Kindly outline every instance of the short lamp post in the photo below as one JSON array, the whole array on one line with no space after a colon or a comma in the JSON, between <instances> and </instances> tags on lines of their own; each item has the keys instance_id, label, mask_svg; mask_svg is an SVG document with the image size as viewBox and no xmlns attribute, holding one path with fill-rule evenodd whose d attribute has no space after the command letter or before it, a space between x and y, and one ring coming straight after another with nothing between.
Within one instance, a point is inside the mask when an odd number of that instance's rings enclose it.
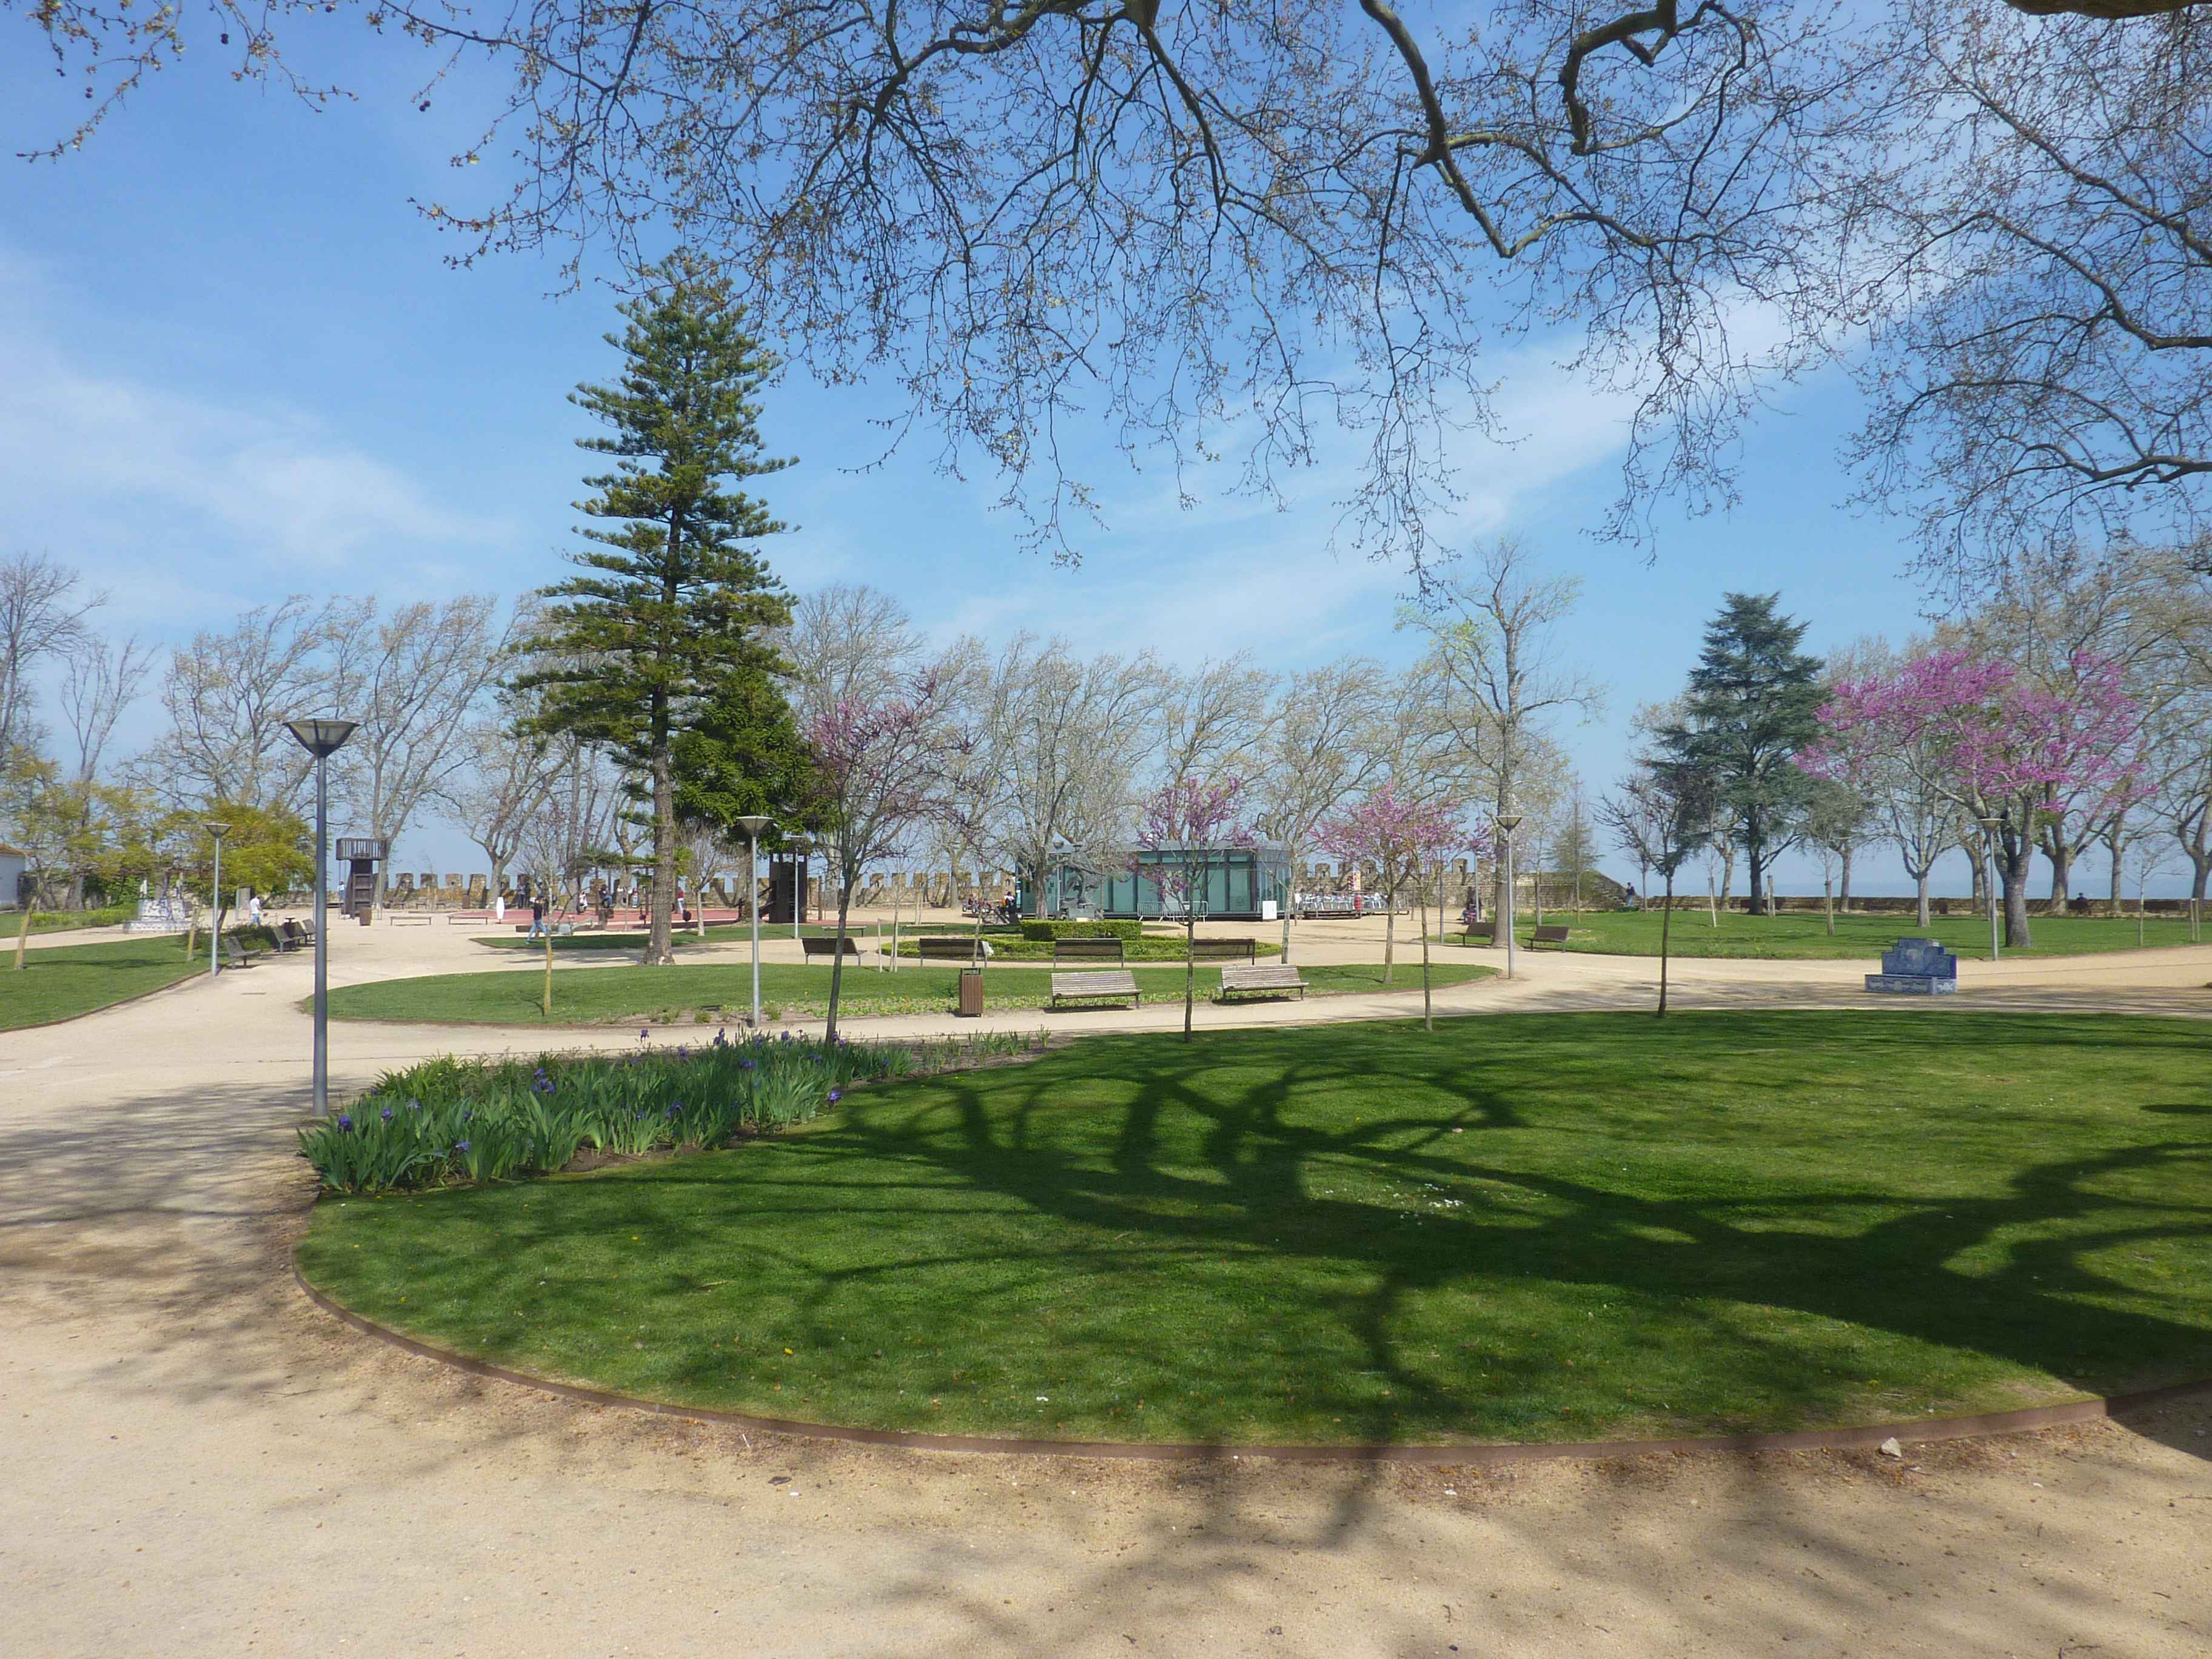
<instances>
[{"instance_id":1,"label":"short lamp post","mask_svg":"<svg viewBox=\"0 0 2212 1659\"><path fill-rule=\"evenodd\" d=\"M211 900L210 978L217 977L220 971L220 946L222 880L221 860L223 840L231 827L228 823L207 822L202 826L210 833L214 843L214 856Z\"/></svg>"},{"instance_id":2,"label":"short lamp post","mask_svg":"<svg viewBox=\"0 0 2212 1659\"><path fill-rule=\"evenodd\" d=\"M290 732L315 760L316 793L313 936L314 939L313 995L313 1111L318 1117L328 1116L327 995L327 866L328 857L326 763L328 757L343 745L357 728L357 723L340 719L307 719L287 722Z\"/></svg>"},{"instance_id":3,"label":"short lamp post","mask_svg":"<svg viewBox=\"0 0 2212 1659\"><path fill-rule=\"evenodd\" d=\"M1505 977L1510 981L1515 977L1516 955L1514 932L1516 902L1516 877L1513 857L1513 836L1522 822L1522 815L1516 813L1500 814L1496 821L1503 834L1504 899L1500 920L1504 933L1506 957Z\"/></svg>"},{"instance_id":4,"label":"short lamp post","mask_svg":"<svg viewBox=\"0 0 2212 1659\"><path fill-rule=\"evenodd\" d=\"M751 947L751 1027L757 1030L762 1020L760 956L759 894L757 872L757 842L762 831L770 826L772 820L762 815L744 815L733 819L736 825L748 836L748 908L750 913Z\"/></svg>"},{"instance_id":5,"label":"short lamp post","mask_svg":"<svg viewBox=\"0 0 2212 1659\"><path fill-rule=\"evenodd\" d=\"M1989 815L1978 819L1985 836L1982 850L1984 884L1990 927L1992 963L2000 959L1997 885L1996 878L1995 856L1998 835L2008 819L1996 815Z\"/></svg>"}]
</instances>

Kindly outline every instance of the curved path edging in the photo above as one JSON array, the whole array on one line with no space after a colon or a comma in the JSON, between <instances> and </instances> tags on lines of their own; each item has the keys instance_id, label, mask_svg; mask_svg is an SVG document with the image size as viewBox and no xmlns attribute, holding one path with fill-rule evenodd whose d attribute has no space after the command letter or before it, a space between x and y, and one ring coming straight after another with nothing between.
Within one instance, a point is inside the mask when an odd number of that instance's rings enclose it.
<instances>
[{"instance_id":1,"label":"curved path edging","mask_svg":"<svg viewBox=\"0 0 2212 1659\"><path fill-rule=\"evenodd\" d=\"M1902 1445L2034 1431L2096 1421L2212 1390L2210 1379L2001 1413L1834 1429L1698 1437L1568 1443L1474 1443L1455 1444L1279 1445L1233 1443L1085 1442L952 1435L863 1428L765 1418L726 1410L677 1405L548 1379L447 1351L375 1322L337 1302L307 1280L293 1253L293 1281L311 1303L350 1328L380 1342L472 1376L496 1380L579 1403L724 1425L755 1432L930 1451L1171 1462L1261 1459L1301 1462L1389 1462L1451 1467L1494 1467L1541 1461L1611 1459L1664 1455L1864 1449L1893 1437Z\"/></svg>"}]
</instances>

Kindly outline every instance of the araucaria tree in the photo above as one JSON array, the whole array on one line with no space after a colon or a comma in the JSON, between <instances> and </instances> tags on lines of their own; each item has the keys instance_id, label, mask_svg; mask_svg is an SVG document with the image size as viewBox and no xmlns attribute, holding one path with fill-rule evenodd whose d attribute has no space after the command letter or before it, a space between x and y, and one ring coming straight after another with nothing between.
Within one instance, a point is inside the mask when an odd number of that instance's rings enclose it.
<instances>
[{"instance_id":1,"label":"araucaria tree","mask_svg":"<svg viewBox=\"0 0 2212 1659\"><path fill-rule=\"evenodd\" d=\"M1992 833L2004 904L2006 942L2016 947L2032 943L2026 894L2039 817L2060 795L2089 795L2113 804L2137 790L2137 750L2142 726L2141 708L2124 691L2117 666L2085 659L2077 662L2064 690L2028 685L2012 665L1951 649L1912 659L1892 674L1840 686L1820 713L1834 736L1808 758L1817 766L1835 749L1864 743L1918 759L1964 813Z\"/></svg>"},{"instance_id":2,"label":"araucaria tree","mask_svg":"<svg viewBox=\"0 0 2212 1659\"><path fill-rule=\"evenodd\" d=\"M1245 784L1236 776L1212 781L1187 775L1157 788L1140 803L1137 846L1145 855L1131 860L1130 873L1139 883L1151 879L1164 898L1179 903L1186 925L1186 985L1183 1034L1187 1042L1191 1039L1194 1002L1194 929L1200 909L1204 906L1213 856L1222 849L1251 845L1254 838L1248 822Z\"/></svg>"},{"instance_id":3,"label":"araucaria tree","mask_svg":"<svg viewBox=\"0 0 2212 1659\"><path fill-rule=\"evenodd\" d=\"M1778 595L1729 594L1705 633L1703 648L1682 701L1683 718L1658 732L1664 763L1711 778L1723 813L1733 821L1747 857L1750 910L1759 913L1765 898L1767 867L1774 854L1794 838L1810 791L1810 779L1795 763L1797 753L1817 739L1821 698L1820 659L1799 651L1806 625L1778 612Z\"/></svg>"},{"instance_id":4,"label":"araucaria tree","mask_svg":"<svg viewBox=\"0 0 2212 1659\"><path fill-rule=\"evenodd\" d=\"M961 775L973 742L951 716L944 676L933 669L915 677L902 694L877 701L839 700L809 717L802 735L814 758L815 777L806 810L837 885L836 947L832 962L826 1036L836 1040L845 941L854 889L868 866L908 852L932 829L965 829L958 821L962 805L954 781Z\"/></svg>"},{"instance_id":5,"label":"araucaria tree","mask_svg":"<svg viewBox=\"0 0 2212 1659\"><path fill-rule=\"evenodd\" d=\"M762 502L729 485L789 465L763 457L753 395L772 374L776 362L748 331L725 283L681 253L653 271L653 289L621 307L629 326L608 340L624 353L623 374L615 386L581 385L572 399L611 429L580 445L614 459L614 471L586 480L595 494L580 506L597 524L579 532L594 547L572 556L583 573L548 589L540 630L527 648L556 663L528 670L514 684L543 696L534 728L606 747L645 778L651 793L653 872L647 962L672 963L671 917L678 848L673 760L678 734L732 684L781 666L769 634L790 621L788 599L750 542L784 530Z\"/></svg>"}]
</instances>

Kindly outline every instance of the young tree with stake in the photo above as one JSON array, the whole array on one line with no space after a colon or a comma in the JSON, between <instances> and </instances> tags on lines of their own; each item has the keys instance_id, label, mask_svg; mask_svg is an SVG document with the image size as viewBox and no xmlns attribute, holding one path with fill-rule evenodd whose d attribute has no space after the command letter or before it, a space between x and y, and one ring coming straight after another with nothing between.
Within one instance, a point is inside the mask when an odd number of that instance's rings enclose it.
<instances>
[{"instance_id":1,"label":"young tree with stake","mask_svg":"<svg viewBox=\"0 0 2212 1659\"><path fill-rule=\"evenodd\" d=\"M1668 1010L1670 929L1675 878L1683 865L1709 843L1716 815L1723 809L1717 781L1699 769L1662 759L1645 759L1601 809L1601 817L1641 865L1658 871L1663 882L1659 996L1655 1017L1662 1018Z\"/></svg>"},{"instance_id":2,"label":"young tree with stake","mask_svg":"<svg viewBox=\"0 0 2212 1659\"><path fill-rule=\"evenodd\" d=\"M1196 917L1204 900L1215 850L1251 845L1255 838L1248 823L1244 781L1233 776L1212 782L1193 775L1162 785L1141 803L1137 846L1152 859L1133 858L1129 872L1138 883L1151 879L1164 896L1180 903L1186 926L1186 981L1183 1034L1186 1041L1191 1040L1194 1000L1194 942Z\"/></svg>"}]
</instances>

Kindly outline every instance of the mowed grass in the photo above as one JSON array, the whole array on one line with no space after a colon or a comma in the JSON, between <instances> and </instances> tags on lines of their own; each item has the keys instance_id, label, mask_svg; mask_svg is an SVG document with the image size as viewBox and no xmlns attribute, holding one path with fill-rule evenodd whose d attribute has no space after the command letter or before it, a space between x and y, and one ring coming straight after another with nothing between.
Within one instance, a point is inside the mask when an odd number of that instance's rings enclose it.
<instances>
[{"instance_id":1,"label":"mowed grass","mask_svg":"<svg viewBox=\"0 0 2212 1659\"><path fill-rule=\"evenodd\" d=\"M1722 912L1716 928L1704 910L1676 911L1668 944L1671 955L1686 957L1830 959L1877 958L1901 937L1934 937L1962 959L1989 959L1990 933L1986 917L1934 917L1923 930L1911 915L1837 915L1833 936L1828 935L1822 915L1787 914L1770 918ZM1545 924L1569 926L1568 950L1580 952L1655 957L1659 954L1661 915L1656 912L1547 912ZM2050 957L2139 949L2136 919L2031 915L2032 948L2003 947L2003 956ZM2186 918L2152 916L2144 919L2142 945L2151 947L2191 944ZM1525 947L1534 921L1522 915L1515 933ZM1455 929L1440 936L1443 942L1458 943L1462 936Z\"/></svg>"},{"instance_id":2,"label":"mowed grass","mask_svg":"<svg viewBox=\"0 0 2212 1659\"><path fill-rule=\"evenodd\" d=\"M472 1356L659 1400L833 1424L1051 1437L1262 1443L1573 1439L1852 1424L2017 1407L2212 1373L2212 1030L2194 1022L1920 1011L1514 1017L1405 1024L1083 1040L1030 1064L852 1091L811 1130L726 1152L507 1187L323 1204L300 1251L308 1277L364 1315Z\"/></svg>"},{"instance_id":3,"label":"mowed grass","mask_svg":"<svg viewBox=\"0 0 2212 1659\"><path fill-rule=\"evenodd\" d=\"M549 1021L541 1012L542 975L510 971L404 979L332 989L329 1013L336 1018L418 1023L577 1025L641 1021L685 1022L710 1011L750 1012L750 963L743 962L712 966L607 967L555 972L553 1014ZM904 966L893 972L847 963L841 994L841 1018L944 1011L954 1004L957 967ZM787 1017L819 1016L826 1011L831 970L827 964L763 964L762 998ZM1301 965L1313 996L1389 989L1419 992L1419 962L1398 964L1386 987L1380 965ZM994 965L986 969L986 1008L1043 1008L1048 996L1051 969ZM1181 1001L1186 969L1179 966L1133 969L1146 1002ZM1497 971L1486 964L1438 964L1432 970L1435 987L1462 983ZM1199 994L1211 998L1219 988L1219 967L1201 963L1196 973Z\"/></svg>"},{"instance_id":4,"label":"mowed grass","mask_svg":"<svg viewBox=\"0 0 2212 1659\"><path fill-rule=\"evenodd\" d=\"M204 934L193 957L186 957L181 934L75 945L31 948L25 952L25 969L14 971L12 951L0 955L0 1030L40 1024L82 1015L170 985L191 975L209 972Z\"/></svg>"},{"instance_id":5,"label":"mowed grass","mask_svg":"<svg viewBox=\"0 0 2212 1659\"><path fill-rule=\"evenodd\" d=\"M649 936L644 929L580 930L553 939L556 952L642 951ZM702 939L695 926L677 926L672 929L672 945L678 950L749 941L751 933L749 924L710 924ZM544 939L531 939L526 933L507 933L471 936L471 943L495 949L544 951ZM793 938L791 925L763 923L761 936L764 943ZM801 938L833 938L836 931L834 925L801 924ZM857 939L867 936L854 928L850 935ZM527 927L527 908L521 912L523 926ZM576 918L563 918L573 924Z\"/></svg>"}]
</instances>

